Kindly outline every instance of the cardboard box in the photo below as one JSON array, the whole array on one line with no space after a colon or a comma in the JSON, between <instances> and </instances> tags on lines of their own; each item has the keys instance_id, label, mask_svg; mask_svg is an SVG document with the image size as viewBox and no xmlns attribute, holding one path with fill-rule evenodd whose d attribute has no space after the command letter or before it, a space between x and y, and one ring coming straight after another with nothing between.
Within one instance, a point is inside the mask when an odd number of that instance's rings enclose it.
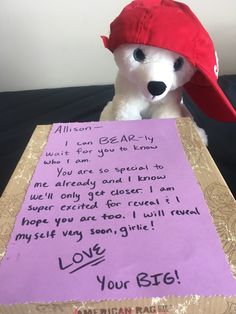
<instances>
[{"instance_id":1,"label":"cardboard box","mask_svg":"<svg viewBox=\"0 0 236 314\"><path fill-rule=\"evenodd\" d=\"M190 119L186 118L182 119L177 119L177 124L185 152L203 192L212 216L223 247L231 267L234 277L236 274L236 204L232 195L209 153L207 149L202 143ZM236 296L229 298L212 296L212 297L189 296L184 298L172 297L102 302L88 302L84 303L74 302L43 304L23 304L8 306L0 305L0 314L17 313L34 313L103 314L136 314L159 313L217 313L221 314L234 313L236 306ZM46 143L51 127L50 125L37 127L8 184L0 200L0 260L2 259L6 250L18 211L19 211L36 165Z\"/></svg>"}]
</instances>

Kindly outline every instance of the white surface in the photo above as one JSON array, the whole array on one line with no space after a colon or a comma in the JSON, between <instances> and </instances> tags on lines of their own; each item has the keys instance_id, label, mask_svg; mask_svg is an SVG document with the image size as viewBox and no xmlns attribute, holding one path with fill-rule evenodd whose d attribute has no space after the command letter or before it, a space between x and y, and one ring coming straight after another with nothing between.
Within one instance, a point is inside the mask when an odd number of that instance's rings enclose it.
<instances>
[{"instance_id":1,"label":"white surface","mask_svg":"<svg viewBox=\"0 0 236 314\"><path fill-rule=\"evenodd\" d=\"M116 72L116 67L111 53L103 47L100 35L108 35L110 22L118 15L123 7L131 1L125 0L0 0L0 91L46 88L113 83ZM220 74L236 73L236 0L219 1L211 0L204 1L192 0L185 0L199 18L213 38L220 60Z\"/></svg>"}]
</instances>

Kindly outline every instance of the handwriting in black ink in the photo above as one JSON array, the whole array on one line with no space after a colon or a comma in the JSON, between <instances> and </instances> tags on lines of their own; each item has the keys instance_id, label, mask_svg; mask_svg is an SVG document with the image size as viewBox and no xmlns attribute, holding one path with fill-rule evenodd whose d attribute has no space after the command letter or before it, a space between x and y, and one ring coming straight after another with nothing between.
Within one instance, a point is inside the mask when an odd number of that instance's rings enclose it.
<instances>
[{"instance_id":1,"label":"handwriting in black ink","mask_svg":"<svg viewBox=\"0 0 236 314\"><path fill-rule=\"evenodd\" d=\"M63 271L68 269L69 270L69 274L72 274L90 265L91 266L95 266L105 261L105 253L106 249L102 249L100 245L99 244L95 244L94 246L89 248L89 249L74 253L72 257L72 262L68 264L66 264L63 262L61 257L58 258L59 265L59 269Z\"/></svg>"}]
</instances>

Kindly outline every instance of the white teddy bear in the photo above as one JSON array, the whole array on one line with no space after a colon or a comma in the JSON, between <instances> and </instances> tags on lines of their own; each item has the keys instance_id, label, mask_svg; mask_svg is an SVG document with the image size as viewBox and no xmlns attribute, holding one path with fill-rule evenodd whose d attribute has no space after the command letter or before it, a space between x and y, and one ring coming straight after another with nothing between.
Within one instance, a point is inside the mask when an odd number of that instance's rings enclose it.
<instances>
[{"instance_id":1,"label":"white teddy bear","mask_svg":"<svg viewBox=\"0 0 236 314\"><path fill-rule=\"evenodd\" d=\"M101 114L100 120L130 120L156 118L167 118L190 117L190 113L182 102L182 93L184 88L191 97L207 115L221 121L236 121L235 111L217 84L218 68L218 63L213 44L208 34L194 14L185 4L171 0L135 0L125 7L121 13L111 24L111 32L109 38L102 36L105 47L112 51L118 68L118 72L115 84L115 96L105 107ZM196 126L198 132L204 143L207 144L207 137L205 131Z\"/></svg>"},{"instance_id":2,"label":"white teddy bear","mask_svg":"<svg viewBox=\"0 0 236 314\"><path fill-rule=\"evenodd\" d=\"M181 56L173 52L159 48L145 45L131 44L123 44L114 51L114 57L119 70L117 76L115 84L115 97L104 110L101 116L102 120L112 119L119 120L150 118L174 118L182 116L189 116L189 112L181 103L182 92L181 88L185 83L189 81L195 72L194 67L186 60Z\"/></svg>"},{"instance_id":3,"label":"white teddy bear","mask_svg":"<svg viewBox=\"0 0 236 314\"><path fill-rule=\"evenodd\" d=\"M152 46L132 44L123 44L114 51L114 57L119 70L117 76L115 84L115 95L112 101L109 102L101 114L100 120L134 120L154 118L169 118L188 117L192 116L182 102L182 86L190 80L194 74L196 70L185 58L174 52ZM204 131L196 126L200 136L205 144L207 144L207 137Z\"/></svg>"}]
</instances>

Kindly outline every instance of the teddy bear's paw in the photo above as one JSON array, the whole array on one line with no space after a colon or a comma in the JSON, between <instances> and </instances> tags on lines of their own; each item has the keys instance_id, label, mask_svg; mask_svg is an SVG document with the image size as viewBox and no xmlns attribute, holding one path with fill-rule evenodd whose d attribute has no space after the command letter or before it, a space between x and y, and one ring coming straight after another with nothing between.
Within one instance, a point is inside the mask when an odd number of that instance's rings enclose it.
<instances>
[{"instance_id":1,"label":"teddy bear's paw","mask_svg":"<svg viewBox=\"0 0 236 314\"><path fill-rule=\"evenodd\" d=\"M203 143L207 146L208 144L208 138L206 133L204 129L200 128L196 125L196 129Z\"/></svg>"},{"instance_id":2,"label":"teddy bear's paw","mask_svg":"<svg viewBox=\"0 0 236 314\"><path fill-rule=\"evenodd\" d=\"M118 102L113 100L113 101L108 102L101 113L100 117L100 121L113 120L141 120L142 118L140 112L137 107L130 105L132 104L122 102Z\"/></svg>"},{"instance_id":3,"label":"teddy bear's paw","mask_svg":"<svg viewBox=\"0 0 236 314\"><path fill-rule=\"evenodd\" d=\"M135 110L133 110L127 106L123 108L122 108L116 113L115 118L117 120L142 120L142 117L139 111Z\"/></svg>"}]
</instances>

